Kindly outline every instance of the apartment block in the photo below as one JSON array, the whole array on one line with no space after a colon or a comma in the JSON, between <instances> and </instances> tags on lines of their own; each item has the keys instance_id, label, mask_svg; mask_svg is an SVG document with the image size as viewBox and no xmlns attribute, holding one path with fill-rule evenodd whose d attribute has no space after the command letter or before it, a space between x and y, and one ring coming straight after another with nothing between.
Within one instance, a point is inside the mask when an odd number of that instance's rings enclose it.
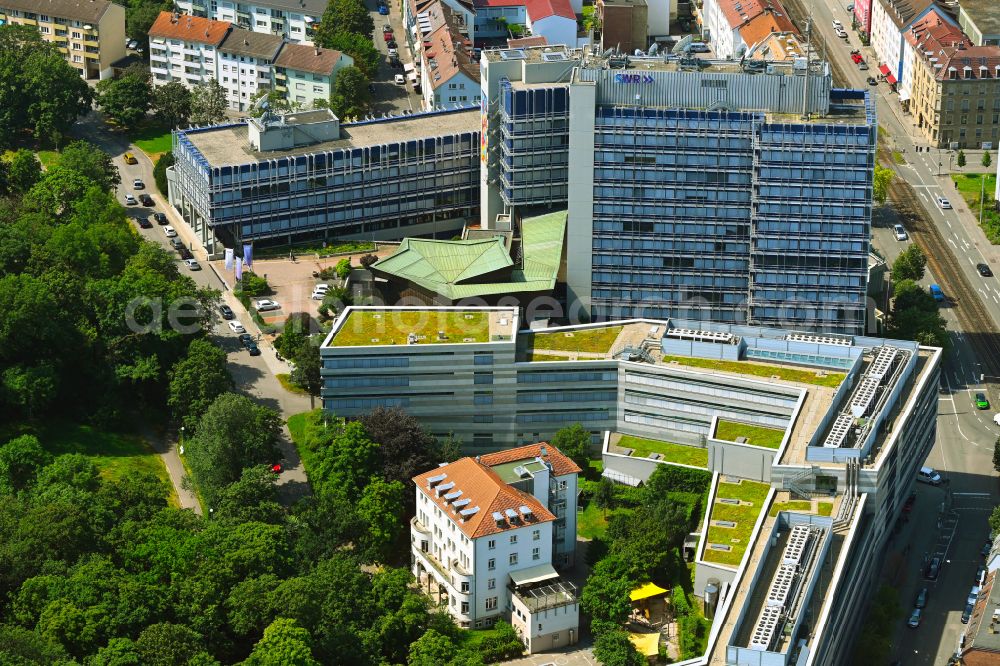
<instances>
[{"instance_id":1,"label":"apartment block","mask_svg":"<svg viewBox=\"0 0 1000 666\"><path fill-rule=\"evenodd\" d=\"M259 94L273 90L274 62L284 43L280 36L254 32L238 28L233 28L218 47L218 66L217 79L225 90L229 108L236 111L247 111L253 106L255 97Z\"/></svg>"},{"instance_id":2,"label":"apartment block","mask_svg":"<svg viewBox=\"0 0 1000 666\"><path fill-rule=\"evenodd\" d=\"M126 56L125 11L123 6L104 0L0 0L0 24L25 25L36 27L44 40L56 45L69 63L84 78L90 80L111 78L113 71L112 64Z\"/></svg>"},{"instance_id":3,"label":"apartment block","mask_svg":"<svg viewBox=\"0 0 1000 666\"><path fill-rule=\"evenodd\" d=\"M468 36L463 14L454 12L445 3L436 3L427 10L428 24L432 31L423 36L419 55L422 90L425 109L446 108L476 104L480 102L479 68L472 56L472 41Z\"/></svg>"},{"instance_id":4,"label":"apartment block","mask_svg":"<svg viewBox=\"0 0 1000 666\"><path fill-rule=\"evenodd\" d=\"M694 593L704 598L707 617L712 621L706 653L691 663L833 666L850 662L853 642L896 523L934 441L941 351L906 341L851 335L820 335L788 329L679 320L639 319L525 331L514 308L354 308L340 316L321 348L324 408L337 416L352 417L379 405L399 405L437 434L455 433L482 464L493 464L490 450L549 439L560 427L579 422L603 442L604 475L616 483L642 484L661 466L676 463L612 443L619 435L646 438L703 451L712 480L702 529L690 548L695 564ZM456 564L441 559L440 577L469 582L470 590L482 579L461 559L456 541ZM530 479L528 457L517 454L515 484L538 497L536 476ZM421 490L435 506L463 496L472 483L457 482L434 499L434 489ZM444 467L420 477L422 486L449 469ZM421 539L431 539L414 532L414 550L422 550ZM733 527L750 536L734 539ZM486 509L477 496L470 506Z\"/></svg>"},{"instance_id":5,"label":"apartment block","mask_svg":"<svg viewBox=\"0 0 1000 666\"><path fill-rule=\"evenodd\" d=\"M339 51L300 44L284 44L274 62L274 89L284 94L288 101L305 108L325 105L329 101L332 90L332 83L338 71L354 64L353 58Z\"/></svg>"},{"instance_id":6,"label":"apartment block","mask_svg":"<svg viewBox=\"0 0 1000 666\"><path fill-rule=\"evenodd\" d=\"M686 62L675 56L608 58L555 47L486 51L483 64L484 121L481 225L489 229L499 215L531 216L541 207L568 207L567 306L595 320L672 316L738 323L753 323L843 333L864 331L872 182L876 130L875 107L869 91L835 90L827 64L799 58L738 63L714 60Z\"/></svg>"},{"instance_id":7,"label":"apartment block","mask_svg":"<svg viewBox=\"0 0 1000 666\"><path fill-rule=\"evenodd\" d=\"M212 253L249 241L321 240L334 238L395 239L403 236L439 233L453 235L474 215L478 197L475 179L479 163L479 114L473 110L460 110L341 124L331 111L323 109L277 116L271 115L235 124L175 131L173 152L177 163L168 170L170 201Z\"/></svg>"},{"instance_id":8,"label":"apartment block","mask_svg":"<svg viewBox=\"0 0 1000 666\"><path fill-rule=\"evenodd\" d=\"M150 70L154 87L173 81L178 81L189 87L204 83L217 78L219 64L218 48L232 29L231 23L168 12L162 12L149 30L150 54Z\"/></svg>"},{"instance_id":9,"label":"apartment block","mask_svg":"<svg viewBox=\"0 0 1000 666\"><path fill-rule=\"evenodd\" d=\"M327 4L326 0L256 0L244 3L227 0L176 0L175 5L177 11L199 17L232 23L234 26L260 33L276 35L295 43L311 44L314 29L319 23Z\"/></svg>"},{"instance_id":10,"label":"apartment block","mask_svg":"<svg viewBox=\"0 0 1000 666\"><path fill-rule=\"evenodd\" d=\"M870 43L877 56L880 69L883 64L897 81L904 81L903 65L904 43L904 34L931 11L936 10L938 14L953 24L958 25L932 0L871 0L871 22Z\"/></svg>"},{"instance_id":11,"label":"apartment block","mask_svg":"<svg viewBox=\"0 0 1000 666\"><path fill-rule=\"evenodd\" d=\"M770 33L797 32L780 0L705 0L701 9L703 24L703 37L711 40L716 56L721 59L739 59L746 50Z\"/></svg>"},{"instance_id":12,"label":"apartment block","mask_svg":"<svg viewBox=\"0 0 1000 666\"><path fill-rule=\"evenodd\" d=\"M574 584L560 580L552 562L572 563L575 547L576 481L580 468L549 444L541 443L474 458L468 457L437 467L413 478L416 489L416 515L411 521L411 557L414 576L429 595L440 601L463 628L490 628L501 618L512 623L531 653L572 645L578 641L578 595Z\"/></svg>"}]
</instances>

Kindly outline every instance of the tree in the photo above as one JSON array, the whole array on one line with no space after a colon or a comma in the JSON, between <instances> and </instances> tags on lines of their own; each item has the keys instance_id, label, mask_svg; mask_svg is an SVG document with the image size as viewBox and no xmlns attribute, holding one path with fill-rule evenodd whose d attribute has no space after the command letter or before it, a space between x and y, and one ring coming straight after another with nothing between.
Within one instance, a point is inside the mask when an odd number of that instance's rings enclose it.
<instances>
[{"instance_id":1,"label":"tree","mask_svg":"<svg viewBox=\"0 0 1000 666\"><path fill-rule=\"evenodd\" d=\"M0 448L0 492L7 491L19 491L33 484L40 470L48 463L50 456L42 447L37 438L31 435L24 435L9 441Z\"/></svg>"},{"instance_id":2,"label":"tree","mask_svg":"<svg viewBox=\"0 0 1000 666\"><path fill-rule=\"evenodd\" d=\"M153 108L156 115L162 122L172 128L184 125L191 113L192 93L185 85L178 81L171 81L166 84L156 88L154 92Z\"/></svg>"},{"instance_id":3,"label":"tree","mask_svg":"<svg viewBox=\"0 0 1000 666\"><path fill-rule=\"evenodd\" d=\"M585 429L578 422L570 426L565 427L556 432L551 441L552 445L565 455L573 460L582 469L587 469L588 463L591 438L590 432Z\"/></svg>"},{"instance_id":4,"label":"tree","mask_svg":"<svg viewBox=\"0 0 1000 666\"><path fill-rule=\"evenodd\" d=\"M597 563L593 568L584 586L581 596L581 607L592 616L592 630L595 635L607 631L617 629L624 625L631 607L628 595L634 587L636 581L630 580L619 570L620 564L614 557L609 555Z\"/></svg>"},{"instance_id":5,"label":"tree","mask_svg":"<svg viewBox=\"0 0 1000 666\"><path fill-rule=\"evenodd\" d=\"M142 663L152 666L173 666L177 664L184 664L201 650L201 635L184 625L167 623L158 623L150 626L143 630L136 641L136 649L143 659Z\"/></svg>"},{"instance_id":6,"label":"tree","mask_svg":"<svg viewBox=\"0 0 1000 666\"><path fill-rule=\"evenodd\" d=\"M118 169L114 164L110 155L106 153L90 142L81 140L71 143L63 149L58 163L61 168L73 170L85 176L105 191L109 191L121 183L121 179Z\"/></svg>"},{"instance_id":7,"label":"tree","mask_svg":"<svg viewBox=\"0 0 1000 666\"><path fill-rule=\"evenodd\" d=\"M329 446L320 452L315 466L314 483L318 493L330 492L335 493L343 493L349 497L358 497L370 480L378 471L378 446L369 436L362 424L356 421L347 424L332 440Z\"/></svg>"},{"instance_id":8,"label":"tree","mask_svg":"<svg viewBox=\"0 0 1000 666\"><path fill-rule=\"evenodd\" d=\"M225 91L215 78L194 86L191 92L190 105L190 122L195 125L211 125L217 123L225 118L225 112L228 106Z\"/></svg>"},{"instance_id":9,"label":"tree","mask_svg":"<svg viewBox=\"0 0 1000 666\"><path fill-rule=\"evenodd\" d=\"M133 2L126 4L126 34L129 38L137 41L139 46L148 51L148 32L158 17L161 11L173 9L171 6L163 6L168 3Z\"/></svg>"},{"instance_id":10,"label":"tree","mask_svg":"<svg viewBox=\"0 0 1000 666\"><path fill-rule=\"evenodd\" d=\"M32 151L21 148L9 156L7 179L8 185L11 192L17 194L23 194L30 190L32 186L42 178L42 171L41 164L36 156Z\"/></svg>"},{"instance_id":11,"label":"tree","mask_svg":"<svg viewBox=\"0 0 1000 666\"><path fill-rule=\"evenodd\" d=\"M955 159L955 163L957 164L960 169L965 166L965 151L959 148L958 155Z\"/></svg>"},{"instance_id":12,"label":"tree","mask_svg":"<svg viewBox=\"0 0 1000 666\"><path fill-rule=\"evenodd\" d=\"M377 442L382 475L388 481L399 481L405 485L409 484L412 477L431 468L438 462L435 455L438 447L436 439L424 430L418 421L399 407L388 408L378 407L360 418L365 431L373 441ZM407 493L408 502L414 501L412 493Z\"/></svg>"},{"instance_id":13,"label":"tree","mask_svg":"<svg viewBox=\"0 0 1000 666\"><path fill-rule=\"evenodd\" d=\"M300 312L290 314L286 319L281 334L274 340L274 347L284 358L293 359L298 353L300 348L307 343L310 320L308 313Z\"/></svg>"},{"instance_id":14,"label":"tree","mask_svg":"<svg viewBox=\"0 0 1000 666\"><path fill-rule=\"evenodd\" d=\"M597 636L594 643L594 655L598 662L607 666L644 666L646 662L645 658L639 654L627 633L621 630L615 630L604 632Z\"/></svg>"},{"instance_id":15,"label":"tree","mask_svg":"<svg viewBox=\"0 0 1000 666\"><path fill-rule=\"evenodd\" d=\"M243 469L256 465L273 463L278 455L277 443L280 437L281 421L277 413L272 410L254 403L247 397L230 393L224 393L215 399L198 422L195 437L186 444L188 463L206 501L212 506L224 487L240 478Z\"/></svg>"},{"instance_id":16,"label":"tree","mask_svg":"<svg viewBox=\"0 0 1000 666\"><path fill-rule=\"evenodd\" d=\"M924 345L947 347L950 343L946 330L946 323L939 311L936 303L930 294L912 280L904 280L894 285L893 307L889 323L889 330L893 337L917 341Z\"/></svg>"},{"instance_id":17,"label":"tree","mask_svg":"<svg viewBox=\"0 0 1000 666\"><path fill-rule=\"evenodd\" d=\"M1000 471L1000 437L996 439L994 447L993 460L994 467L996 471ZM0 465L2 465L1 461Z\"/></svg>"},{"instance_id":18,"label":"tree","mask_svg":"<svg viewBox=\"0 0 1000 666\"><path fill-rule=\"evenodd\" d=\"M249 297L256 297L265 295L271 292L267 279L252 272L244 270L238 291Z\"/></svg>"},{"instance_id":19,"label":"tree","mask_svg":"<svg viewBox=\"0 0 1000 666\"><path fill-rule=\"evenodd\" d=\"M164 197L168 196L168 190L167 169L175 163L175 158L172 152L168 152L160 155L154 167L153 173L157 188Z\"/></svg>"},{"instance_id":20,"label":"tree","mask_svg":"<svg viewBox=\"0 0 1000 666\"><path fill-rule=\"evenodd\" d=\"M315 43L330 48L336 48L328 44L337 34L371 35L374 30L374 22L368 10L360 0L331 0L323 14L319 26L315 32L313 38Z\"/></svg>"},{"instance_id":21,"label":"tree","mask_svg":"<svg viewBox=\"0 0 1000 666\"><path fill-rule=\"evenodd\" d=\"M1000 533L1000 506L996 506L993 510L988 520L991 530L991 535L995 537Z\"/></svg>"},{"instance_id":22,"label":"tree","mask_svg":"<svg viewBox=\"0 0 1000 666\"><path fill-rule=\"evenodd\" d=\"M377 76L379 66L382 62L383 58L382 54L377 50L372 41L366 34L371 34L371 30L365 34L350 33L343 31L337 31L332 34L326 34L320 35L318 30L313 39L317 45L340 51L352 57L354 61L354 66L361 70L370 79Z\"/></svg>"},{"instance_id":23,"label":"tree","mask_svg":"<svg viewBox=\"0 0 1000 666\"><path fill-rule=\"evenodd\" d=\"M371 561L382 562L391 561L393 553L399 552L395 547L404 532L403 527L405 487L399 481L387 482L378 477L373 477L363 491L357 506L357 514L365 526L365 535L363 542L368 557Z\"/></svg>"},{"instance_id":24,"label":"tree","mask_svg":"<svg viewBox=\"0 0 1000 666\"><path fill-rule=\"evenodd\" d=\"M198 421L218 396L231 389L233 383L227 367L226 352L213 343L204 339L198 339L191 342L187 350L186 356L175 364L169 374L169 383L167 403L170 408L172 417L176 423L183 425L190 436L196 432Z\"/></svg>"},{"instance_id":25,"label":"tree","mask_svg":"<svg viewBox=\"0 0 1000 666\"><path fill-rule=\"evenodd\" d=\"M507 622L500 620L495 624L492 635L483 639L479 646L483 661L487 663L506 661L521 656L524 651L524 646L514 628Z\"/></svg>"},{"instance_id":26,"label":"tree","mask_svg":"<svg viewBox=\"0 0 1000 666\"><path fill-rule=\"evenodd\" d=\"M343 280L347 278L350 274L351 270L351 264L349 258L343 258L337 263L336 267L336 271L339 278Z\"/></svg>"},{"instance_id":27,"label":"tree","mask_svg":"<svg viewBox=\"0 0 1000 666\"><path fill-rule=\"evenodd\" d=\"M221 491L216 509L213 515L218 520L230 520L236 523L243 523L252 521L275 524L280 523L284 515L284 511L278 500L276 478L270 467L262 464L244 469L239 480L227 486Z\"/></svg>"},{"instance_id":28,"label":"tree","mask_svg":"<svg viewBox=\"0 0 1000 666\"><path fill-rule=\"evenodd\" d=\"M152 103L153 95L148 72L135 67L129 67L121 77L101 80L96 84L97 101L103 112L120 125L127 128L133 127L144 118Z\"/></svg>"},{"instance_id":29,"label":"tree","mask_svg":"<svg viewBox=\"0 0 1000 666\"><path fill-rule=\"evenodd\" d=\"M981 163L983 167L987 168L991 166L992 162L991 157L989 151L984 151L982 157Z\"/></svg>"},{"instance_id":30,"label":"tree","mask_svg":"<svg viewBox=\"0 0 1000 666\"><path fill-rule=\"evenodd\" d=\"M613 509L615 504L616 494L615 489L615 485L610 479L604 478L598 484L593 500L598 508L602 509L605 516L608 509Z\"/></svg>"},{"instance_id":31,"label":"tree","mask_svg":"<svg viewBox=\"0 0 1000 666\"><path fill-rule=\"evenodd\" d=\"M291 373L292 382L304 389L314 396L319 396L323 383L321 373L322 364L319 349L319 339L314 340L310 338L303 343L292 358L295 366Z\"/></svg>"},{"instance_id":32,"label":"tree","mask_svg":"<svg viewBox=\"0 0 1000 666\"><path fill-rule=\"evenodd\" d=\"M895 172L890 168L883 167L877 163L874 168L873 183L873 198L876 203L880 204L884 204L887 199L889 188L895 176Z\"/></svg>"},{"instance_id":33,"label":"tree","mask_svg":"<svg viewBox=\"0 0 1000 666\"><path fill-rule=\"evenodd\" d=\"M251 654L243 664L247 666L319 666L320 662L313 657L311 646L312 640L308 630L297 625L295 620L278 617L264 631L263 637L255 646Z\"/></svg>"},{"instance_id":34,"label":"tree","mask_svg":"<svg viewBox=\"0 0 1000 666\"><path fill-rule=\"evenodd\" d=\"M339 118L362 118L370 107L369 78L356 66L349 66L337 71L333 81L330 99L330 108Z\"/></svg>"},{"instance_id":35,"label":"tree","mask_svg":"<svg viewBox=\"0 0 1000 666\"><path fill-rule=\"evenodd\" d=\"M919 281L924 276L927 259L920 247L912 243L902 252L893 263L891 271L891 277L894 282L905 280Z\"/></svg>"},{"instance_id":36,"label":"tree","mask_svg":"<svg viewBox=\"0 0 1000 666\"><path fill-rule=\"evenodd\" d=\"M373 254L369 253L362 256L359 261L360 264L363 268L368 269L375 263L378 261L378 257Z\"/></svg>"},{"instance_id":37,"label":"tree","mask_svg":"<svg viewBox=\"0 0 1000 666\"><path fill-rule=\"evenodd\" d=\"M433 629L428 629L421 637L410 645L407 663L411 666L439 666L450 663L458 651L456 644L448 636L444 635Z\"/></svg>"}]
</instances>

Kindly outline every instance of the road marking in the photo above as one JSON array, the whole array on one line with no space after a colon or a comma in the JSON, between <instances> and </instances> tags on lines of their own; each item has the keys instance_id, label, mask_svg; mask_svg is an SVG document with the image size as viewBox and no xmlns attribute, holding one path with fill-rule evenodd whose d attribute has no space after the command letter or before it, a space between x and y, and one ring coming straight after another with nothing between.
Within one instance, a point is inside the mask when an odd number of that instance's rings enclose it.
<instances>
[{"instance_id":1,"label":"road marking","mask_svg":"<svg viewBox=\"0 0 1000 666\"><path fill-rule=\"evenodd\" d=\"M948 238L947 240L957 251L958 249L958 247L956 243L950 238Z\"/></svg>"}]
</instances>

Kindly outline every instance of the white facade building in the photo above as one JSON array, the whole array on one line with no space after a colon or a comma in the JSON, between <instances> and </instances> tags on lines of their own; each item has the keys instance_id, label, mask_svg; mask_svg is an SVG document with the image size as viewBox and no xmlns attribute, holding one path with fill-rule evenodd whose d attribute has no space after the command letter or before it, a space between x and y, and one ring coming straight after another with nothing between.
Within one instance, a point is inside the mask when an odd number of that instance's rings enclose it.
<instances>
[{"instance_id":1,"label":"white facade building","mask_svg":"<svg viewBox=\"0 0 1000 666\"><path fill-rule=\"evenodd\" d=\"M931 0L873 0L871 12L871 45L879 60L878 65L886 65L893 76L899 81L901 89L909 85L904 70L904 34L918 21L931 11L937 8ZM938 14L944 13L939 10Z\"/></svg>"},{"instance_id":2,"label":"white facade building","mask_svg":"<svg viewBox=\"0 0 1000 666\"><path fill-rule=\"evenodd\" d=\"M273 85L273 63L284 42L280 36L253 32L235 27L218 48L219 71L216 78L225 90L229 108L238 111L246 111L252 106L254 98L258 92L271 90Z\"/></svg>"},{"instance_id":3,"label":"white facade building","mask_svg":"<svg viewBox=\"0 0 1000 666\"><path fill-rule=\"evenodd\" d=\"M257 0L253 2L244 3L227 0L175 0L175 5L180 12L200 17L230 22L239 27L256 32L281 36L293 42L312 44L312 26L318 24L327 4L326 0Z\"/></svg>"},{"instance_id":4,"label":"white facade building","mask_svg":"<svg viewBox=\"0 0 1000 666\"><path fill-rule=\"evenodd\" d=\"M553 566L554 551L565 553L565 543L575 544L576 480L579 468L552 446L535 444L473 458L466 457L416 476L416 515L411 522L411 549L413 573L425 591L442 602L460 625L467 628L490 627L499 619L512 620L530 651L540 651L575 643L578 637L578 599L574 585L561 581ZM569 515L574 520L571 531L566 521ZM551 498L554 505L555 513L546 507Z\"/></svg>"},{"instance_id":5,"label":"white facade building","mask_svg":"<svg viewBox=\"0 0 1000 666\"><path fill-rule=\"evenodd\" d=\"M153 86L161 86L172 81L179 81L189 87L204 83L216 77L218 62L218 47L231 30L231 23L167 12L162 12L149 30L150 54L150 69Z\"/></svg>"}]
</instances>

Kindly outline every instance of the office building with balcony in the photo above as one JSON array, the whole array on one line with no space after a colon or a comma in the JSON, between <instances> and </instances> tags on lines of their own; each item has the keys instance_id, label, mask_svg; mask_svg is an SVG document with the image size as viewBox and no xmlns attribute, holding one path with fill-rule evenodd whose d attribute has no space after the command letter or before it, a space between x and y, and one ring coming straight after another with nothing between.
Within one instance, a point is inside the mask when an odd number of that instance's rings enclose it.
<instances>
[{"instance_id":1,"label":"office building with balcony","mask_svg":"<svg viewBox=\"0 0 1000 666\"><path fill-rule=\"evenodd\" d=\"M178 81L190 87L216 79L219 66L218 48L232 29L231 23L168 12L161 12L149 31L150 69L154 86L160 86L173 81Z\"/></svg>"},{"instance_id":2,"label":"office building with balcony","mask_svg":"<svg viewBox=\"0 0 1000 666\"><path fill-rule=\"evenodd\" d=\"M785 329L693 321L642 319L523 331L516 308L354 308L345 309L321 347L324 409L341 417L355 417L379 405L403 407L434 434L460 436L468 451L502 477L491 450L550 439L561 427L581 422L603 444L603 474L616 483L643 484L661 466L678 464L670 451L682 446L712 477L703 523L689 550L694 562L694 593L703 597L711 626L706 653L690 664L789 664L831 666L849 663L853 641L904 505L935 438L941 350L906 341L852 335L820 335ZM431 507L443 509L450 494L473 484L455 483ZM515 480L526 493L538 479L517 471ZM447 562L438 576L463 581ZM526 472L542 468L524 463L534 450L515 464ZM623 443L625 437L642 440L644 451ZM422 550L421 539L431 540L414 532L414 550ZM471 504L488 511L479 498Z\"/></svg>"},{"instance_id":3,"label":"office building with balcony","mask_svg":"<svg viewBox=\"0 0 1000 666\"><path fill-rule=\"evenodd\" d=\"M553 565L569 566L574 560L577 477L581 469L551 445L540 443L444 464L413 478L416 489L416 515L411 522L411 557L413 572L420 586L465 628L485 628L502 619L512 622L530 653L576 644L578 637L578 592L573 584L561 580Z\"/></svg>"},{"instance_id":4,"label":"office building with balcony","mask_svg":"<svg viewBox=\"0 0 1000 666\"><path fill-rule=\"evenodd\" d=\"M168 171L169 199L212 254L244 242L282 242L322 240L335 238L398 239L407 235L455 235L474 214L479 196L474 177L478 170L479 114L473 109L421 114L343 124L327 109L281 115L267 115L240 123L176 131L172 142L176 163Z\"/></svg>"},{"instance_id":5,"label":"office building with balcony","mask_svg":"<svg viewBox=\"0 0 1000 666\"><path fill-rule=\"evenodd\" d=\"M339 51L300 44L284 44L274 63L274 89L285 96L297 108L311 108L328 104L331 94L333 81L338 71L354 64L353 58Z\"/></svg>"},{"instance_id":6,"label":"office building with balcony","mask_svg":"<svg viewBox=\"0 0 1000 666\"><path fill-rule=\"evenodd\" d=\"M84 79L93 80L110 78L113 74L112 64L126 56L125 9L121 5L105 0L0 0L0 24L35 26L45 41L55 44L73 68L77 70Z\"/></svg>"},{"instance_id":7,"label":"office building with balcony","mask_svg":"<svg viewBox=\"0 0 1000 666\"><path fill-rule=\"evenodd\" d=\"M867 263L872 206L872 172L876 142L875 106L869 91L833 89L828 64L804 57L733 62L662 55L650 57L605 57L559 47L490 50L483 53L483 141L481 181L481 225L488 229L499 214L516 219L546 210L568 207L567 300L570 308L597 321L627 317L680 317L736 323L775 325L839 333L859 333L865 330Z\"/></svg>"},{"instance_id":8,"label":"office building with balcony","mask_svg":"<svg viewBox=\"0 0 1000 666\"><path fill-rule=\"evenodd\" d=\"M220 44L218 50L219 69L216 78L225 90L229 109L236 111L247 111L253 106L255 97L260 93L265 93L273 89L273 74L274 62L284 43L280 36L254 32L234 27Z\"/></svg>"},{"instance_id":9,"label":"office building with balcony","mask_svg":"<svg viewBox=\"0 0 1000 666\"><path fill-rule=\"evenodd\" d=\"M199 17L228 22L238 27L256 32L275 35L296 43L312 44L313 32L327 6L326 0L255 0L251 2L237 2L229 0L176 0L175 6L179 12Z\"/></svg>"}]
</instances>

